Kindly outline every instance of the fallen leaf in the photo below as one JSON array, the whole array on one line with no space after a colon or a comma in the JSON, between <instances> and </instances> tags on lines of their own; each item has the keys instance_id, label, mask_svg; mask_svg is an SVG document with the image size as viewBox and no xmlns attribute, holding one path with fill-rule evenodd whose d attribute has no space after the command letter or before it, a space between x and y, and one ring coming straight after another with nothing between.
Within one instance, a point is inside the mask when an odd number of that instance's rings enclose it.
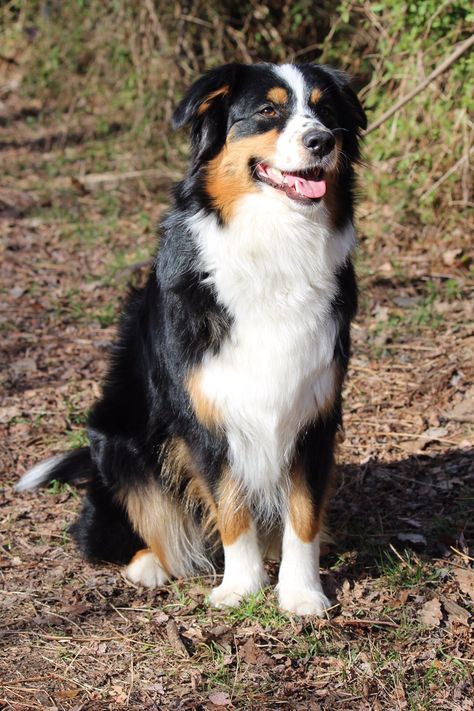
<instances>
[{"instance_id":1,"label":"fallen leaf","mask_svg":"<svg viewBox=\"0 0 474 711\"><path fill-rule=\"evenodd\" d=\"M449 249L445 251L442 255L442 259L443 263L447 266L453 266L455 263L457 258L462 255L462 248L455 248L453 249Z\"/></svg>"},{"instance_id":2,"label":"fallen leaf","mask_svg":"<svg viewBox=\"0 0 474 711\"><path fill-rule=\"evenodd\" d=\"M4 407L0 407L0 424L8 423L12 419L20 415L22 411L16 406L8 406Z\"/></svg>"},{"instance_id":3,"label":"fallen leaf","mask_svg":"<svg viewBox=\"0 0 474 711\"><path fill-rule=\"evenodd\" d=\"M29 357L25 357L16 361L16 362L11 365L11 369L16 376L26 373L33 372L37 370L37 366L36 362L33 358Z\"/></svg>"},{"instance_id":4,"label":"fallen leaf","mask_svg":"<svg viewBox=\"0 0 474 711\"><path fill-rule=\"evenodd\" d=\"M162 682L157 682L155 683L150 685L146 687L147 691L154 692L159 693L157 694L163 695L165 692L164 687Z\"/></svg>"},{"instance_id":5,"label":"fallen leaf","mask_svg":"<svg viewBox=\"0 0 474 711\"><path fill-rule=\"evenodd\" d=\"M422 433L421 437L429 439L436 439L446 437L448 434L448 429L443 427L431 427L426 430Z\"/></svg>"},{"instance_id":6,"label":"fallen leaf","mask_svg":"<svg viewBox=\"0 0 474 711\"><path fill-rule=\"evenodd\" d=\"M469 624L470 613L462 607L453 601L447 598L442 598L443 606L446 611L448 615L449 622L458 624L467 625Z\"/></svg>"},{"instance_id":7,"label":"fallen leaf","mask_svg":"<svg viewBox=\"0 0 474 711\"><path fill-rule=\"evenodd\" d=\"M474 601L474 570L470 568L464 569L456 569L455 574L460 588L463 593L466 594Z\"/></svg>"},{"instance_id":8,"label":"fallen leaf","mask_svg":"<svg viewBox=\"0 0 474 711\"><path fill-rule=\"evenodd\" d=\"M425 603L422 607L418 614L420 621L425 625L431 627L438 627L442 618L441 604L439 599L433 597L433 599Z\"/></svg>"},{"instance_id":9,"label":"fallen leaf","mask_svg":"<svg viewBox=\"0 0 474 711\"><path fill-rule=\"evenodd\" d=\"M255 644L254 638L249 638L239 649L241 659L251 665L265 665L272 661L269 656Z\"/></svg>"},{"instance_id":10,"label":"fallen leaf","mask_svg":"<svg viewBox=\"0 0 474 711\"><path fill-rule=\"evenodd\" d=\"M381 273L386 277L392 277L394 273L393 265L389 262L384 262L379 268Z\"/></svg>"},{"instance_id":11,"label":"fallen leaf","mask_svg":"<svg viewBox=\"0 0 474 711\"><path fill-rule=\"evenodd\" d=\"M444 414L447 419L459 422L463 422L474 423L474 398L470 396L467 396L458 403L449 411Z\"/></svg>"},{"instance_id":12,"label":"fallen leaf","mask_svg":"<svg viewBox=\"0 0 474 711\"><path fill-rule=\"evenodd\" d=\"M214 692L209 695L209 699L212 704L216 706L229 706L233 703L226 692L218 691L219 692Z\"/></svg>"},{"instance_id":13,"label":"fallen leaf","mask_svg":"<svg viewBox=\"0 0 474 711\"><path fill-rule=\"evenodd\" d=\"M62 699L72 699L76 697L80 692L80 689L70 689L68 690L61 690L55 693L57 694L55 695Z\"/></svg>"}]
</instances>

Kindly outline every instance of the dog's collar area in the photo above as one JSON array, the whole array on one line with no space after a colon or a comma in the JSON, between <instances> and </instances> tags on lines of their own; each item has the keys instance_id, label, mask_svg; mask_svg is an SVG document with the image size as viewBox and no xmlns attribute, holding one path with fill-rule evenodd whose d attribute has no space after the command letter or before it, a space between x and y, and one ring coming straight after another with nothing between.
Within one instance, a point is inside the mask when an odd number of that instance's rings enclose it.
<instances>
[{"instance_id":1,"label":"dog's collar area","mask_svg":"<svg viewBox=\"0 0 474 711\"><path fill-rule=\"evenodd\" d=\"M323 169L313 168L302 171L282 171L269 165L261 160L254 165L254 176L260 181L286 193L288 197L299 201L310 202L319 200L326 194L326 182Z\"/></svg>"}]
</instances>

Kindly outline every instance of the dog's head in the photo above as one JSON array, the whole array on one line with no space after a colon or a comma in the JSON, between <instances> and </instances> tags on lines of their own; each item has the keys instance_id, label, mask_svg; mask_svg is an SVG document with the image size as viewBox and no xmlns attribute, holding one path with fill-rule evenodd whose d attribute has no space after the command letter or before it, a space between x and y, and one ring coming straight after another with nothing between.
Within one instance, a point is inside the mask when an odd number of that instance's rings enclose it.
<instances>
[{"instance_id":1,"label":"dog's head","mask_svg":"<svg viewBox=\"0 0 474 711\"><path fill-rule=\"evenodd\" d=\"M202 176L204 190L213 206L225 221L230 218L237 200L249 192L262 191L276 193L296 206L313 206L324 198L328 187L358 159L358 140L361 130L367 126L365 114L344 73L328 67L308 64L260 65L229 64L208 72L191 87L175 111L173 121L175 127L190 126L192 143L191 174Z\"/></svg>"}]
</instances>

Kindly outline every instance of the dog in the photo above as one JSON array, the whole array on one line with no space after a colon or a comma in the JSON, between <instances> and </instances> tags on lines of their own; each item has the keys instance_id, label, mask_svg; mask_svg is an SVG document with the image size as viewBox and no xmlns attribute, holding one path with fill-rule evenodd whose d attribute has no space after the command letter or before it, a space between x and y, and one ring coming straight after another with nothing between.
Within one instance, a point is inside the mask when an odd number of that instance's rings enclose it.
<instances>
[{"instance_id":1,"label":"dog","mask_svg":"<svg viewBox=\"0 0 474 711\"><path fill-rule=\"evenodd\" d=\"M354 214L355 170L366 116L344 73L320 64L230 64L208 71L192 85L173 114L174 128L190 128L191 156L186 176L173 190L173 207L162 222L159 250L145 288L132 292L123 313L103 393L88 417L89 446L53 457L31 469L16 485L19 490L33 489L54 479L63 482L87 481L87 492L80 516L70 529L79 549L89 561L108 561L126 565L125 574L136 585L159 587L172 578L209 573L224 559L223 579L210 593L210 602L217 607L235 606L268 583L263 560L273 554L281 556L277 589L280 608L290 613L324 616L331 604L321 587L319 565L321 527L334 467L334 450L341 421L341 391L350 353L350 325L357 308L357 287L351 256L355 247Z\"/></svg>"}]
</instances>

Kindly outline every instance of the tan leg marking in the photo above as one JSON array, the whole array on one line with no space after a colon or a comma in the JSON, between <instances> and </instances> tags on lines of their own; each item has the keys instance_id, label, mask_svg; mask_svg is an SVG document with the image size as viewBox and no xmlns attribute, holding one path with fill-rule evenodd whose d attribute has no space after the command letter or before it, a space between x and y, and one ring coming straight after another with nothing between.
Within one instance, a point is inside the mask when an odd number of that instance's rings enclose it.
<instances>
[{"instance_id":1,"label":"tan leg marking","mask_svg":"<svg viewBox=\"0 0 474 711\"><path fill-rule=\"evenodd\" d=\"M229 472L225 471L219 486L218 496L217 517L217 525L223 546L229 546L236 542L241 535L248 531L251 525L251 517L250 512L243 499L238 486L232 478Z\"/></svg>"},{"instance_id":2,"label":"tan leg marking","mask_svg":"<svg viewBox=\"0 0 474 711\"><path fill-rule=\"evenodd\" d=\"M316 513L310 490L306 482L304 472L299 464L291 471L290 478L290 490L289 513L291 524L297 536L305 543L310 543L319 531L320 527L318 515Z\"/></svg>"}]
</instances>

